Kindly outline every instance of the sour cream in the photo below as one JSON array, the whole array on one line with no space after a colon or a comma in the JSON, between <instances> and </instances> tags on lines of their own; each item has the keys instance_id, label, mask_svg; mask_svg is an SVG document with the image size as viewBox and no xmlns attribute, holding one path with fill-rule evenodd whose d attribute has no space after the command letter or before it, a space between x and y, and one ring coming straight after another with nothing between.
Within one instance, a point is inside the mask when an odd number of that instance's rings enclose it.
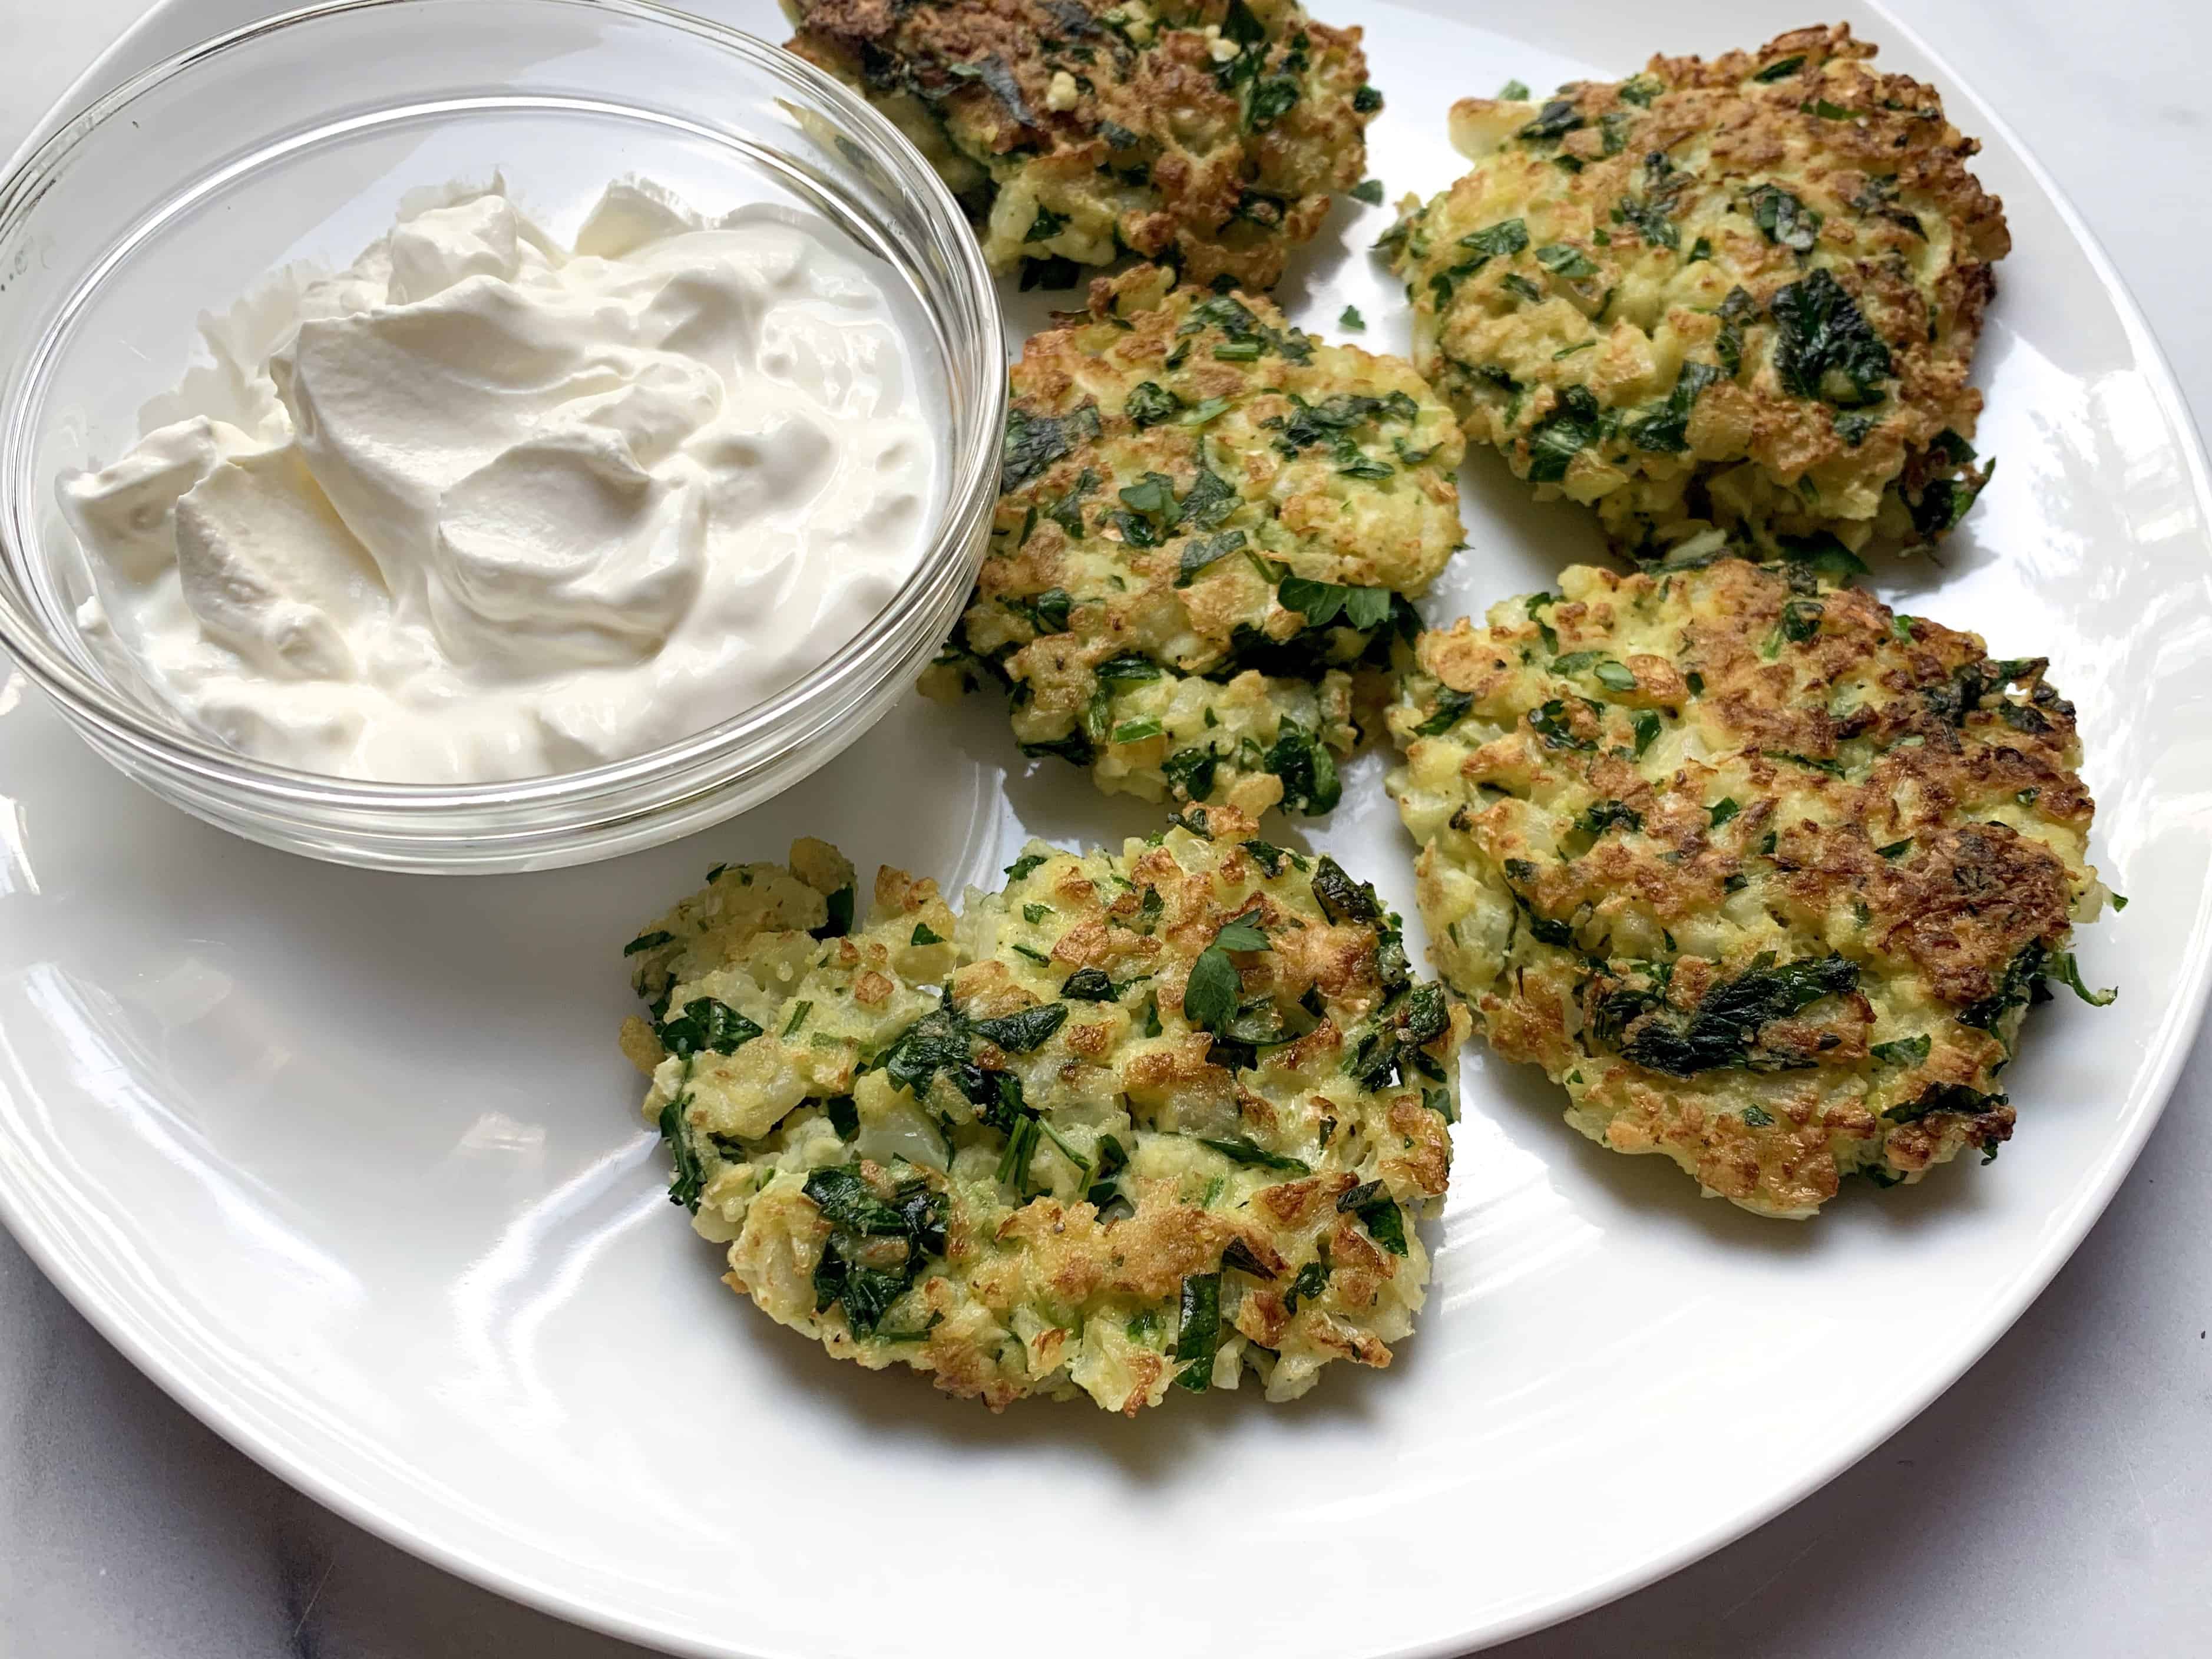
<instances>
[{"instance_id":1,"label":"sour cream","mask_svg":"<svg viewBox=\"0 0 2212 1659\"><path fill-rule=\"evenodd\" d=\"M641 753L750 709L824 662L878 614L921 561L933 528L940 460L904 315L886 280L828 222L785 208L750 207L708 224L648 185L611 186L567 251L528 221L495 179L489 190L439 191L337 276L289 273L202 328L212 358L146 410L141 441L111 465L62 477L60 503L94 567L78 622L101 646L118 646L188 719L248 754L322 774L413 782L481 782L572 770Z\"/></svg>"}]
</instances>

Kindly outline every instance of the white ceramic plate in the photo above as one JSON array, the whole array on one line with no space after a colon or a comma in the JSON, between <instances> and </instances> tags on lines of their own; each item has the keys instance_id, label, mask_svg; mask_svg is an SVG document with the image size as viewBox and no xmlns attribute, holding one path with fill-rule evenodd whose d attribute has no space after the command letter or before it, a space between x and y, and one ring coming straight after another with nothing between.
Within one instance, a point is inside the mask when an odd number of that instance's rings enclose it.
<instances>
[{"instance_id":1,"label":"white ceramic plate","mask_svg":"<svg viewBox=\"0 0 2212 1659\"><path fill-rule=\"evenodd\" d=\"M1569 1614L1694 1559L1833 1476L1950 1383L2042 1288L2100 1212L2149 1131L2197 1019L2205 979L2212 794L2212 563L2203 460L2154 345L2102 258L1999 123L1891 21L1850 6L1889 64L1939 82L2008 205L2016 243L1980 362L1998 479L1942 563L1881 573L1887 596L1984 633L2000 654L2046 652L2081 713L2106 876L2137 902L2083 941L2089 976L2124 988L2104 1012L2063 1000L2040 1014L2011 1083L2021 1129L1995 1168L1952 1167L1917 1189L1850 1191L1815 1224L1780 1225L1705 1201L1668 1164L1609 1157L1567 1130L1541 1080L1471 1054L1454 1189L1424 1325L1389 1374L1335 1374L1294 1407L1217 1394L1126 1422L1078 1403L988 1415L908 1379L842 1366L733 1299L677 1212L612 1034L629 1002L617 951L635 925L723 859L775 856L800 831L959 884L988 878L1031 832L1067 843L1152 828L1149 811L1101 800L1065 771L1012 772L1001 717L981 702L954 720L914 704L781 804L697 840L589 871L472 881L381 877L318 866L226 838L120 782L12 679L0 700L0 1198L9 1226L80 1308L173 1395L270 1468L380 1534L486 1584L609 1631L696 1654L973 1656L1046 1642L1067 1659L1120 1654L1136 1629L1168 1650L1322 1659L1462 1650ZM1691 3L1660 26L1630 0L1555 0L1470 29L1457 3L1339 4L1364 15L1387 111L1372 134L1373 168L1395 194L1453 178L1442 117L1455 95L1632 69L1645 52L1747 46L1800 20L1796 8ZM1465 477L1471 545L1428 609L1441 617L1538 586L1597 545L1583 515L1536 507L1486 457ZM1363 249L1387 216L1346 204L1286 290L1298 319L1327 331L1347 301L1370 319L1370 345L1402 343L1400 307ZM1311 836L1411 912L1408 856L1371 756L1350 769L1344 806ZM240 21L258 0L171 8L130 44ZM776 25L761 0L702 7L763 33Z\"/></svg>"}]
</instances>

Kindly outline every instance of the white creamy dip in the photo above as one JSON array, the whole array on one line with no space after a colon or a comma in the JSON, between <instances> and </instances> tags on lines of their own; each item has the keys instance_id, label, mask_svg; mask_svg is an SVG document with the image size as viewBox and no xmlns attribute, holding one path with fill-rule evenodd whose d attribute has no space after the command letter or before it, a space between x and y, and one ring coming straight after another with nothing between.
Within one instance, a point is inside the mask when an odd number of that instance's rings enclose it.
<instances>
[{"instance_id":1,"label":"white creamy dip","mask_svg":"<svg viewBox=\"0 0 2212 1659\"><path fill-rule=\"evenodd\" d=\"M202 328L214 356L145 411L143 439L112 465L61 479L62 507L96 566L80 625L120 645L186 716L246 753L318 773L415 782L477 782L568 771L643 752L747 710L822 664L877 614L921 559L933 520L939 455L895 301L833 227L789 209L751 206L708 225L646 185L611 185L566 252L520 214L496 179L488 191L439 192L337 276L287 275Z\"/></svg>"}]
</instances>

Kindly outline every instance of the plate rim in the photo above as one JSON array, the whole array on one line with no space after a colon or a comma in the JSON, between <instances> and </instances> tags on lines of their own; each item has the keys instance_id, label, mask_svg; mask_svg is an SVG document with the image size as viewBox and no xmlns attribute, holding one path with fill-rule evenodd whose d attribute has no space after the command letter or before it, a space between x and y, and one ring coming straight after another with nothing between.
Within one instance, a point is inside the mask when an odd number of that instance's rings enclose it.
<instances>
[{"instance_id":1,"label":"plate rim","mask_svg":"<svg viewBox=\"0 0 2212 1659\"><path fill-rule=\"evenodd\" d=\"M2166 1112L2212 1000L2212 880L2208 880L2187 931L2188 973L2163 1028L2149 1070L2148 1103L2003 1296L1990 1306L1970 1340L1928 1367L1863 1426L1842 1451L1728 1521L1650 1553L1601 1580L1476 1628L1375 1650L1370 1659L1448 1659L1491 1649L1597 1610L1687 1567L1759 1528L1838 1478L1911 1423L1977 1365L2042 1295L2105 1213ZM491 1559L480 1549L436 1539L261 1436L159 1356L148 1335L64 1265L63 1255L0 1182L0 1221L48 1281L99 1334L197 1421L285 1484L401 1552L514 1602L590 1631L686 1659L797 1659L767 1649L712 1643L611 1609ZM1882 28L1920 56L1954 104L1964 104L1982 132L2002 140L2051 204L2106 294L2159 409L2173 428L2200 518L2212 533L2212 456L2165 349L2108 251L2027 140L1887 0L1856 0ZM184 0L157 0L76 76L42 114L5 164L9 170L80 107L127 76L133 56L167 57L147 44L181 19Z\"/></svg>"}]
</instances>

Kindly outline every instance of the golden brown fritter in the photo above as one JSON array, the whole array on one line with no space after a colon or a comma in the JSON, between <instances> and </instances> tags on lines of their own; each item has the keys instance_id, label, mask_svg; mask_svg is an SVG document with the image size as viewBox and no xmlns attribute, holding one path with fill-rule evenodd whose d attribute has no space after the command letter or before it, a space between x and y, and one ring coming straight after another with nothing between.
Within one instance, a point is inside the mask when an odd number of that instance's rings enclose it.
<instances>
[{"instance_id":1,"label":"golden brown fritter","mask_svg":"<svg viewBox=\"0 0 2212 1659\"><path fill-rule=\"evenodd\" d=\"M1702 569L1627 576L1576 567L1551 593L1498 605L1487 621L1421 635L1390 724L1406 757L1390 786L1419 843L1419 900L1444 979L1469 1000L1501 1054L1538 1063L1568 1091L1570 1122L1615 1151L1666 1154L1714 1193L1766 1215L1809 1216L1855 1171L1893 1186L1972 1146L1993 1158L2015 1117L1998 1076L2047 977L2084 989L2071 953L2070 924L2095 918L2106 895L2085 859L2094 805L2081 780L2073 709L2045 681L2042 659L1991 660L1980 637L1893 613L1866 593L1726 558Z\"/></svg>"},{"instance_id":2,"label":"golden brown fritter","mask_svg":"<svg viewBox=\"0 0 2212 1659\"><path fill-rule=\"evenodd\" d=\"M1028 756L1054 755L1087 768L1104 791L1319 814L1339 799L1335 758L1355 746L1352 672L1363 661L1386 665L1390 641L1418 626L1406 597L1424 592L1460 540L1455 473L1462 452L1455 422L1407 363L1304 335L1265 299L1180 288L1158 266L1093 283L1089 313L1030 339L1012 373L1013 397L993 538L969 608L925 687L943 696L988 680L1009 692L1014 732Z\"/></svg>"},{"instance_id":3,"label":"golden brown fritter","mask_svg":"<svg viewBox=\"0 0 2212 1659\"><path fill-rule=\"evenodd\" d=\"M2010 246L2000 202L1984 192L1966 165L1979 146L1948 123L1934 88L1872 67L1873 49L1841 26L1793 32L1756 52L1654 60L1621 83L1571 83L1543 105L1468 99L1453 110L1453 140L1476 166L1449 190L1408 212L1386 240L1415 307L1415 362L1451 400L1471 438L1491 441L1543 493L1595 504L1616 544L1641 558L1713 552L1723 534L1765 558L1831 535L1853 552L1925 546L1955 526L1987 477L1970 446L1982 399L1967 379L1998 260Z\"/></svg>"},{"instance_id":4,"label":"golden brown fritter","mask_svg":"<svg viewBox=\"0 0 2212 1659\"><path fill-rule=\"evenodd\" d=\"M1027 259L1104 264L1127 251L1179 265L1187 279L1206 285L1219 276L1261 291L1279 281L1287 250L1315 235L1335 192L1357 185L1364 167L1364 128L1382 103L1367 79L1358 28L1336 29L1312 21L1295 0L785 0L799 32L789 48L861 89L909 136L980 222L986 258L1000 270Z\"/></svg>"},{"instance_id":5,"label":"golden brown fritter","mask_svg":"<svg viewBox=\"0 0 2212 1659\"><path fill-rule=\"evenodd\" d=\"M773 1317L873 1370L902 1362L995 1409L1027 1395L1088 1395L1130 1414L1181 1388L1235 1387L1249 1368L1274 1401L1302 1395L1333 1358L1387 1366L1423 1299L1429 1264L1413 1223L1442 1200L1449 1166L1455 1051L1472 1022L1440 987L1413 980L1394 916L1334 864L1267 845L1233 809L1198 807L1163 836L1079 856L1033 842L995 896L972 892L957 917L932 884L886 868L855 931L852 866L821 842L795 844L791 866L726 866L628 947L650 1017L625 1025L623 1050L653 1080L643 1108L672 1149L672 1200L691 1208L698 1232L728 1247L729 1283Z\"/></svg>"}]
</instances>

